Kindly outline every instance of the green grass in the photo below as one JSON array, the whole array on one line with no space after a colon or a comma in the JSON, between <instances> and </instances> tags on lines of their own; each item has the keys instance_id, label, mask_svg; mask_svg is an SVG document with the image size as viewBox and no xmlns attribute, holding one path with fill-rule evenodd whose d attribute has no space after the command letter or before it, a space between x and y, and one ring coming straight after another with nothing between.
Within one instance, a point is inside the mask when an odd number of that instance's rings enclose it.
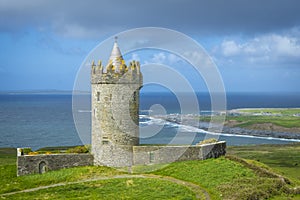
<instances>
[{"instance_id":1,"label":"green grass","mask_svg":"<svg viewBox=\"0 0 300 200\"><path fill-rule=\"evenodd\" d=\"M273 114L290 115L299 114L300 112L300 108L286 108L282 109L278 108L280 109L274 108L276 109L261 108L263 109L241 109L240 112L247 113L269 113Z\"/></svg>"},{"instance_id":2,"label":"green grass","mask_svg":"<svg viewBox=\"0 0 300 200\"><path fill-rule=\"evenodd\" d=\"M135 174L150 173L154 171L158 170L167 166L169 165L167 164L155 164L153 165L140 165L132 166L132 172Z\"/></svg>"},{"instance_id":3,"label":"green grass","mask_svg":"<svg viewBox=\"0 0 300 200\"><path fill-rule=\"evenodd\" d=\"M241 123L235 126L242 127L248 127L255 124L271 123L276 125L279 126L285 127L287 128L300 127L300 119L299 117L291 116L260 116L246 115L243 115L239 116L227 116L226 118L227 122L229 120L234 120L239 122Z\"/></svg>"},{"instance_id":4,"label":"green grass","mask_svg":"<svg viewBox=\"0 0 300 200\"><path fill-rule=\"evenodd\" d=\"M225 122L227 122L231 120L239 122L239 124L235 125L235 127L248 128L253 125L258 124L271 123L275 125L287 128L300 127L300 117L294 116L292 115L300 113L300 108L294 108L292 109L257 109L241 110L239 111L243 113L243 115L237 116L229 116L231 115L226 116ZM200 121L204 121L208 122L212 120L210 116L200 116ZM255 113L264 113L268 112L272 114L274 114L274 116L261 115L252 115ZM223 116L213 116L213 118L217 121L223 118ZM279 114L282 116L275 116L275 114Z\"/></svg>"},{"instance_id":5,"label":"green grass","mask_svg":"<svg viewBox=\"0 0 300 200\"><path fill-rule=\"evenodd\" d=\"M16 156L17 154L16 149L12 148L0 148L0 168L3 165L15 165L16 163Z\"/></svg>"},{"instance_id":6,"label":"green grass","mask_svg":"<svg viewBox=\"0 0 300 200\"><path fill-rule=\"evenodd\" d=\"M278 199L299 199L299 195L289 195L285 192L287 187L293 187L300 184L299 167L299 161L300 144L292 145L270 145L235 147L227 147L228 154L239 156L251 160L247 162L255 166L274 172L283 174L289 178L293 182L291 186L282 183L280 179L258 173L256 169L224 157L216 159L210 159L202 161L193 161L177 162L166 165L134 166L133 169L135 173L143 173L149 170L157 170L149 173L165 176L169 176L199 185L210 193L211 199L265 199L269 198ZM33 192L4 196L8 199L64 199L69 198L74 199L76 198L89 199L195 199L195 194L187 188L177 184L159 179L148 178L116 179L85 182L45 189ZM44 174L40 174L16 177L16 153L14 149L0 149L0 194L59 183L64 183L77 181L100 177L118 175L123 173L112 168L91 166L87 167L80 167L48 172Z\"/></svg>"},{"instance_id":7,"label":"green grass","mask_svg":"<svg viewBox=\"0 0 300 200\"><path fill-rule=\"evenodd\" d=\"M300 200L300 195L286 195L282 194L282 195L275 196L269 199L272 200Z\"/></svg>"},{"instance_id":8,"label":"green grass","mask_svg":"<svg viewBox=\"0 0 300 200\"><path fill-rule=\"evenodd\" d=\"M0 183L1 185L0 190L0 194L9 192L18 191L26 189L58 183L65 182L70 182L75 181L104 176L110 176L114 175L121 174L121 172L111 168L105 167L87 166L89 167L78 167L53 171L43 174L39 174L24 176L16 177L16 165L4 165L0 167L0 179L1 177Z\"/></svg>"},{"instance_id":9,"label":"green grass","mask_svg":"<svg viewBox=\"0 0 300 200\"><path fill-rule=\"evenodd\" d=\"M227 147L227 154L235 155L242 158L255 160L263 163L274 169L284 175L298 183L300 186L300 143L294 143L296 144L280 145L267 145L245 146Z\"/></svg>"},{"instance_id":10,"label":"green grass","mask_svg":"<svg viewBox=\"0 0 300 200\"><path fill-rule=\"evenodd\" d=\"M203 161L189 161L173 163L169 165L170 166L153 173L160 175L169 176L195 183L203 187L209 192L212 199L267 199L273 197L286 195L287 198L291 198L294 196L286 194L290 187L279 178L273 177L274 173L266 171L262 172L261 168L266 169L271 169L263 164L252 161L248 162L254 167L249 168L239 162L235 162L226 158L219 158L217 159L211 159Z\"/></svg>"},{"instance_id":11,"label":"green grass","mask_svg":"<svg viewBox=\"0 0 300 200\"><path fill-rule=\"evenodd\" d=\"M230 183L235 180L243 179L247 178L251 179L255 179L256 177L255 173L251 170L245 167L238 163L229 160L224 158L220 158L218 159L212 159L201 161L191 161L171 163L170 165L163 169L157 171L154 173L160 175L171 176L180 179L198 184L208 190L213 199L220 199L221 195L221 190L218 190L220 186Z\"/></svg>"},{"instance_id":12,"label":"green grass","mask_svg":"<svg viewBox=\"0 0 300 200\"><path fill-rule=\"evenodd\" d=\"M96 181L84 183L74 184L41 190L24 194L18 194L7 196L7 199L20 199L24 200L29 199L74 199L78 198L83 199L184 199L189 200L196 199L195 194L185 187L177 184L162 180L154 179L135 178L131 179L117 179Z\"/></svg>"}]
</instances>

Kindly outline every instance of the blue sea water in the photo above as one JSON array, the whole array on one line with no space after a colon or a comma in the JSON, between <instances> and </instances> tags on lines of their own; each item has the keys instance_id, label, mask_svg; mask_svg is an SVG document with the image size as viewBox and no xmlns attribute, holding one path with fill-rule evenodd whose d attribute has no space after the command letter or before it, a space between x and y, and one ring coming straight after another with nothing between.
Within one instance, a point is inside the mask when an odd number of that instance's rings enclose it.
<instances>
[{"instance_id":1,"label":"blue sea water","mask_svg":"<svg viewBox=\"0 0 300 200\"><path fill-rule=\"evenodd\" d=\"M77 132L74 122L72 112L72 95L38 94L0 94L0 147L31 147L35 149L48 146L69 146L83 144ZM186 142L196 143L203 139L207 134L201 130L193 127L184 126L168 122L163 122L149 118L143 111L149 110L153 104L159 104L163 106L167 113L180 113L180 105L174 94L168 93L142 93L140 100L140 108L141 112L140 121L140 126L143 127L150 123L156 123L161 125L162 129L155 135L151 137L145 137L145 133L141 132L141 143L159 144L176 142L184 144ZM227 96L227 109L242 108L253 108L262 107L279 108L300 107L300 94L284 93L285 94L265 93L229 93ZM260 144L273 143L288 143L293 141L289 140L270 138L263 138L248 136L237 136L222 134L219 139L226 140L228 145ZM200 93L197 95L199 102L201 112L210 112L210 94ZM84 120L82 121L86 132L90 132L90 113L85 110L78 110L78 112L83 112ZM84 101L89 103L90 99L86 94ZM186 112L194 112L193 106ZM91 141L89 137L86 141ZM175 136L176 141L173 140Z\"/></svg>"}]
</instances>

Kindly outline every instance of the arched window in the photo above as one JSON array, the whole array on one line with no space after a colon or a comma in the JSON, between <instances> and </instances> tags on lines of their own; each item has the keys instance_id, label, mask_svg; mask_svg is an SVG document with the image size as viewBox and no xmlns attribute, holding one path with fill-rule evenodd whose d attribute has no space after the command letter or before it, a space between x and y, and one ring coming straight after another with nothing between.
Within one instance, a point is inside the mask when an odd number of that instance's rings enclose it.
<instances>
[{"instance_id":1,"label":"arched window","mask_svg":"<svg viewBox=\"0 0 300 200\"><path fill-rule=\"evenodd\" d=\"M43 161L39 163L39 173L42 174L48 171L48 169L47 164Z\"/></svg>"}]
</instances>

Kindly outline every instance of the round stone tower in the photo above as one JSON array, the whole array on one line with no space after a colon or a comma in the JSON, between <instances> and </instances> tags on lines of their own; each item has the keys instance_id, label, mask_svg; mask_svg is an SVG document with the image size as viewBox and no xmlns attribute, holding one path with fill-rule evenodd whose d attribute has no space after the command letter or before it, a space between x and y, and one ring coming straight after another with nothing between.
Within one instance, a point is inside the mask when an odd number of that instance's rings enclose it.
<instances>
[{"instance_id":1,"label":"round stone tower","mask_svg":"<svg viewBox=\"0 0 300 200\"><path fill-rule=\"evenodd\" d=\"M133 155L133 146L139 145L139 90L142 86L142 75L140 71L140 62L132 61L129 66L126 65L117 43L117 39L116 37L113 47L107 66L103 67L100 60L96 66L93 61L91 68L91 85L92 92L91 96L92 104L92 153L94 156L94 164L116 167L132 166Z\"/></svg>"}]
</instances>

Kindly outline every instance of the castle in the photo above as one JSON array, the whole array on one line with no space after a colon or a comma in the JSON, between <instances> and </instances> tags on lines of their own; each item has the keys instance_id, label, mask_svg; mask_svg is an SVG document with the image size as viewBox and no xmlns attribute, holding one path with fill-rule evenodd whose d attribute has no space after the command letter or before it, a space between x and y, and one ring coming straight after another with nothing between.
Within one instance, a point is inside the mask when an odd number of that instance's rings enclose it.
<instances>
[{"instance_id":1,"label":"castle","mask_svg":"<svg viewBox=\"0 0 300 200\"><path fill-rule=\"evenodd\" d=\"M93 62L91 67L92 113L92 153L94 156L94 162L96 165L115 166L113 167L131 166L133 158L133 146L139 145L139 90L142 86L143 79L141 74L139 62L132 61L129 66L126 65L117 43L117 39L116 37L111 54L106 69L102 66L101 61L99 61L97 67Z\"/></svg>"},{"instance_id":2,"label":"castle","mask_svg":"<svg viewBox=\"0 0 300 200\"><path fill-rule=\"evenodd\" d=\"M126 65L117 42L116 37L109 60L105 68L100 60L95 66L94 60L91 65L91 105L92 125L91 129L92 147L91 154L57 154L21 155L22 149L18 148L17 165L17 175L23 175L35 173L44 173L45 171L78 166L95 165L99 165L113 167L130 167L134 165L143 165L169 163L176 161L193 160L201 160L209 158L215 158L226 154L226 143L221 141L215 143L199 145L175 145L155 146L139 145L139 92L143 83L143 78L140 67L139 61L131 61L129 66Z\"/></svg>"}]
</instances>

